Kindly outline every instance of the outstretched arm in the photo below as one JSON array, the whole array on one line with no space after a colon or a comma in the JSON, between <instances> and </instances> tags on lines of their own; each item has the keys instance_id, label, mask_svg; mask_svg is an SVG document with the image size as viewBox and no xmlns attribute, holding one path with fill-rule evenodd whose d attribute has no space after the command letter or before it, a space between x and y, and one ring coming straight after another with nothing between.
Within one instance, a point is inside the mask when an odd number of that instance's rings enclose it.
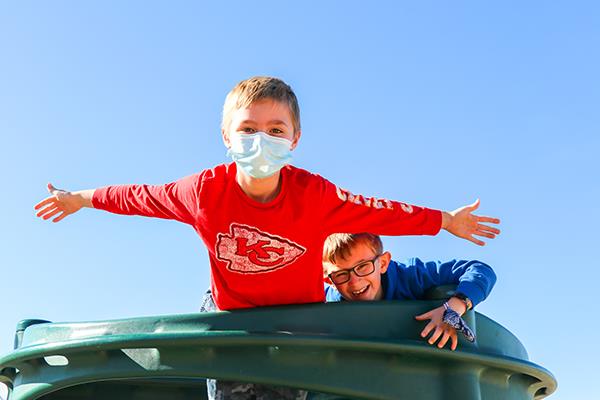
<instances>
[{"instance_id":1,"label":"outstretched arm","mask_svg":"<svg viewBox=\"0 0 600 400\"><path fill-rule=\"evenodd\" d=\"M484 245L483 241L476 238L472 235L493 239L500 233L499 229L488 225L501 223L499 219L471 214L479 207L479 200L472 204L449 212L444 212L395 201L357 195L340 188L325 179L320 178L320 186L316 188L322 194L318 202L311 198L306 200L318 205L320 219L324 222L323 229L327 235L338 232L369 232L381 235L436 235L442 227L459 238L463 238L479 245Z\"/></svg>"},{"instance_id":2,"label":"outstretched arm","mask_svg":"<svg viewBox=\"0 0 600 400\"><path fill-rule=\"evenodd\" d=\"M470 241L482 247L486 243L474 237L473 235L481 236L491 239L495 238L501 230L483 223L494 224L499 224L500 220L497 218L484 216L480 216L472 214L481 204L478 198L473 204L459 208L451 212L442 212L442 228L456 236Z\"/></svg>"},{"instance_id":3,"label":"outstretched arm","mask_svg":"<svg viewBox=\"0 0 600 400\"><path fill-rule=\"evenodd\" d=\"M51 195L35 205L34 209L38 211L36 215L46 220L54 217L53 222L58 222L67 216L76 212L85 207L93 208L92 199L95 189L85 190L73 192L55 188L50 182L46 187Z\"/></svg>"},{"instance_id":4,"label":"outstretched arm","mask_svg":"<svg viewBox=\"0 0 600 400\"><path fill-rule=\"evenodd\" d=\"M57 222L84 207L88 207L123 215L133 215L175 220L193 225L199 206L198 197L201 184L201 174L194 174L164 185L118 185L74 192L57 189L49 183L48 188L51 195L35 206L38 216L46 220L55 217L52 222Z\"/></svg>"}]
</instances>

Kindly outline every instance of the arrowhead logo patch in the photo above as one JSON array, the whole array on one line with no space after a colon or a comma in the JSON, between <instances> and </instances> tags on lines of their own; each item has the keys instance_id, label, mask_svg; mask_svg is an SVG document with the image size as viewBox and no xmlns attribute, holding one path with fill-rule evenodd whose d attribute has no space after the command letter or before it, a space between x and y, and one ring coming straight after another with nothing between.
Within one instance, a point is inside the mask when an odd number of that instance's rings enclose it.
<instances>
[{"instance_id":1,"label":"arrowhead logo patch","mask_svg":"<svg viewBox=\"0 0 600 400\"><path fill-rule=\"evenodd\" d=\"M303 247L287 239L261 231L256 228L240 224L232 223L229 234L217 234L216 255L219 260L226 261L228 270L240 273L266 273L287 266L303 255L307 251Z\"/></svg>"}]
</instances>

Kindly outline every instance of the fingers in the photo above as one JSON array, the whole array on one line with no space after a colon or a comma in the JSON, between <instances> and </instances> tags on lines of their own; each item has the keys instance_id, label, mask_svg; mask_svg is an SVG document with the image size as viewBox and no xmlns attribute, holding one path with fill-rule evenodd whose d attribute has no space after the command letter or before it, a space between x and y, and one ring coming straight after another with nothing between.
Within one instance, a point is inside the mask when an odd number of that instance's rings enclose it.
<instances>
[{"instance_id":1,"label":"fingers","mask_svg":"<svg viewBox=\"0 0 600 400\"><path fill-rule=\"evenodd\" d=\"M454 350L457 348L458 342L457 334L455 329L436 319L435 311L439 309L435 309L426 313L416 316L415 319L419 320L428 319L426 318L432 319L425 327L420 334L421 338L426 338L432 331L433 333L429 339L426 339L430 345L434 345L439 340L437 347L441 349L447 344L450 339L451 343L451 349Z\"/></svg>"},{"instance_id":2,"label":"fingers","mask_svg":"<svg viewBox=\"0 0 600 400\"><path fill-rule=\"evenodd\" d=\"M42 217L45 220L47 220L53 217L59 213L59 212L63 212L60 209L56 208L55 207L52 211L46 214Z\"/></svg>"},{"instance_id":3,"label":"fingers","mask_svg":"<svg viewBox=\"0 0 600 400\"><path fill-rule=\"evenodd\" d=\"M429 323L428 323L421 333L421 337L425 338L435 327L436 326L435 323L431 322Z\"/></svg>"},{"instance_id":4,"label":"fingers","mask_svg":"<svg viewBox=\"0 0 600 400\"><path fill-rule=\"evenodd\" d=\"M429 338L428 343L432 345L438 340L444 331L443 327L437 326L432 336Z\"/></svg>"},{"instance_id":5,"label":"fingers","mask_svg":"<svg viewBox=\"0 0 600 400\"><path fill-rule=\"evenodd\" d=\"M442 348L445 346L449 339L450 339L451 335L450 329L446 328L447 329L444 329L443 335L439 342L438 341L437 347L441 349Z\"/></svg>"},{"instance_id":6,"label":"fingers","mask_svg":"<svg viewBox=\"0 0 600 400\"><path fill-rule=\"evenodd\" d=\"M424 313L420 315L415 316L415 319L420 320L432 319L430 318L431 311Z\"/></svg>"},{"instance_id":7,"label":"fingers","mask_svg":"<svg viewBox=\"0 0 600 400\"><path fill-rule=\"evenodd\" d=\"M493 239L499 234L500 234L500 230L496 228L481 224L477 224L477 227L474 233L476 235L488 238Z\"/></svg>"},{"instance_id":8,"label":"fingers","mask_svg":"<svg viewBox=\"0 0 600 400\"><path fill-rule=\"evenodd\" d=\"M49 197L43 200L34 206L34 209L37 210L44 206L45 206L54 202L55 201L55 197L51 196L53 197Z\"/></svg>"},{"instance_id":9,"label":"fingers","mask_svg":"<svg viewBox=\"0 0 600 400\"><path fill-rule=\"evenodd\" d=\"M69 215L68 213L64 212L63 211L60 215L55 218L54 218L52 222L55 223L60 221L68 215Z\"/></svg>"},{"instance_id":10,"label":"fingers","mask_svg":"<svg viewBox=\"0 0 600 400\"><path fill-rule=\"evenodd\" d=\"M451 336L451 340L452 344L451 345L451 349L452 351L456 350L458 342L458 340L456 330L455 331L454 328Z\"/></svg>"},{"instance_id":11,"label":"fingers","mask_svg":"<svg viewBox=\"0 0 600 400\"><path fill-rule=\"evenodd\" d=\"M39 211L36 215L38 217L42 217L47 214L59 208L54 204L52 204L48 206Z\"/></svg>"},{"instance_id":12,"label":"fingers","mask_svg":"<svg viewBox=\"0 0 600 400\"><path fill-rule=\"evenodd\" d=\"M500 234L500 230L497 228L489 226L482 224L477 224L477 229L489 232L497 235Z\"/></svg>"},{"instance_id":13,"label":"fingers","mask_svg":"<svg viewBox=\"0 0 600 400\"><path fill-rule=\"evenodd\" d=\"M500 223L500 219L492 217L484 216L475 216L478 222L485 222L489 223L498 224Z\"/></svg>"},{"instance_id":14,"label":"fingers","mask_svg":"<svg viewBox=\"0 0 600 400\"><path fill-rule=\"evenodd\" d=\"M473 237L474 236L468 236L464 238L466 239L476 244L476 245L483 246L485 245L485 242L482 241Z\"/></svg>"},{"instance_id":15,"label":"fingers","mask_svg":"<svg viewBox=\"0 0 600 400\"><path fill-rule=\"evenodd\" d=\"M497 236L496 235L480 230L476 230L474 234L480 236L486 237L492 239L493 239Z\"/></svg>"},{"instance_id":16,"label":"fingers","mask_svg":"<svg viewBox=\"0 0 600 400\"><path fill-rule=\"evenodd\" d=\"M458 343L458 339L457 335L456 330L448 326L437 325L435 331L432 336L428 340L429 345L434 345L439 338L439 341L436 346L441 349L447 344L450 339L451 343L450 350L456 350Z\"/></svg>"}]
</instances>

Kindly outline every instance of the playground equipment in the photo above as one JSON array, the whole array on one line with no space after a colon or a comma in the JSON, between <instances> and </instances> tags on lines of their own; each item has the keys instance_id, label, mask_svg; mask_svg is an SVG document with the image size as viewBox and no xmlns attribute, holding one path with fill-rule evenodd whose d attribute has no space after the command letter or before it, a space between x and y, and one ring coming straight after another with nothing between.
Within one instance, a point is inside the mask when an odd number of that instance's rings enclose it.
<instances>
[{"instance_id":1,"label":"playground equipment","mask_svg":"<svg viewBox=\"0 0 600 400\"><path fill-rule=\"evenodd\" d=\"M339 303L273 307L213 313L150 317L94 322L54 323L41 320L24 320L17 327L14 351L0 358L0 381L10 387L9 400L128 399L169 400L206 398L205 377L308 389L318 399L449 399L472 400L542 399L555 391L556 381L550 372L529 361L525 348L507 329L481 314L469 310L463 317L477 334L476 343L470 343L460 338L457 351L441 350L426 343L419 335L425 323L416 321L413 317L441 304L440 300L422 301Z\"/></svg>"}]
</instances>

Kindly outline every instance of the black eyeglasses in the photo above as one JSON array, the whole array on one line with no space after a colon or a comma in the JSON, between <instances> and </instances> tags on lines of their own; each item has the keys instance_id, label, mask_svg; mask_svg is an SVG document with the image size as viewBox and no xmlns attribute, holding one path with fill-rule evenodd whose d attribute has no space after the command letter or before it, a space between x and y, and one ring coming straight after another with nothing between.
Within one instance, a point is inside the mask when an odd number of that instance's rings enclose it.
<instances>
[{"instance_id":1,"label":"black eyeglasses","mask_svg":"<svg viewBox=\"0 0 600 400\"><path fill-rule=\"evenodd\" d=\"M351 268L333 272L328 275L331 280L334 284L344 284L350 280L350 273L354 272L357 276L362 277L369 275L375 271L375 261L382 255L380 254L371 260L366 261L362 262L355 266Z\"/></svg>"}]
</instances>

